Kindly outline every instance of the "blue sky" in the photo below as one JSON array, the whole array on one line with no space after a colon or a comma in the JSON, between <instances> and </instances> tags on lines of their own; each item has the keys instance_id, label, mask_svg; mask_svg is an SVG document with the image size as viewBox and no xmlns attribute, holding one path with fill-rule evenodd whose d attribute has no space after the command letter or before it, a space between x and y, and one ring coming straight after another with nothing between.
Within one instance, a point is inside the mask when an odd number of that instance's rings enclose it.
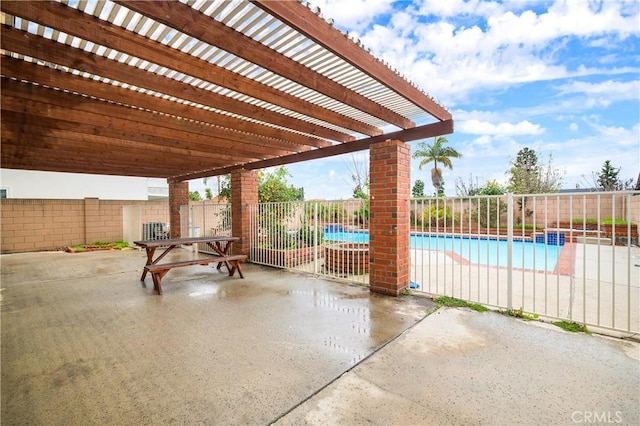
<instances>
[{"instance_id":1,"label":"blue sky","mask_svg":"<svg viewBox=\"0 0 640 426\"><path fill-rule=\"evenodd\" d=\"M446 195L455 195L455 180L460 177L467 183L471 175L481 183L493 179L506 184L509 163L523 146L535 149L544 163L552 156L552 166L564 172L563 188L590 186L592 173L600 170L605 159L621 169L620 177L637 179L640 167L640 2L611 0L539 1L416 0L411 1L359 0L339 0L312 0L312 6L319 6L324 17L333 18L335 27L354 34L377 56L382 58L446 107L455 117L455 133L447 136L449 143L464 155L444 175ZM349 155L286 166L292 176L289 182L304 187L307 198L342 199L351 197L352 189L348 168L353 158ZM427 193L432 191L428 166L418 171L417 161L412 161L412 183L417 179L425 181ZM368 161L367 152L355 154L361 163ZM420 141L410 142L413 151Z\"/></svg>"}]
</instances>

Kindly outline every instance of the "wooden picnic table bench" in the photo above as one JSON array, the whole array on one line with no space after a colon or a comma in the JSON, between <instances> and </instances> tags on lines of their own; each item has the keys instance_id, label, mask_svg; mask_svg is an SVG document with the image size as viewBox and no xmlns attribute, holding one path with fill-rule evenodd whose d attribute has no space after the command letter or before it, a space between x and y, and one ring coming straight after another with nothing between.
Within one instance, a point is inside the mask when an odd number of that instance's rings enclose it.
<instances>
[{"instance_id":1,"label":"wooden picnic table bench","mask_svg":"<svg viewBox=\"0 0 640 426\"><path fill-rule=\"evenodd\" d=\"M160 296L162 293L162 288L161 283L162 279L171 269L181 267L196 265L207 265L213 263L218 263L217 269L221 269L223 265L227 267L230 276L233 276L237 270L241 278L244 278L240 263L246 261L247 255L234 255L230 254L231 249L233 242L238 241L239 237L219 236L214 236L210 237L195 237L155 240L136 241L133 243L146 249L147 259L141 278L143 282L148 272L151 273L154 284L154 288ZM193 259L163 263L159 263L169 252L178 247L188 245L198 244L205 243L214 251L215 255ZM166 248L163 252L154 259L154 256L157 248Z\"/></svg>"}]
</instances>

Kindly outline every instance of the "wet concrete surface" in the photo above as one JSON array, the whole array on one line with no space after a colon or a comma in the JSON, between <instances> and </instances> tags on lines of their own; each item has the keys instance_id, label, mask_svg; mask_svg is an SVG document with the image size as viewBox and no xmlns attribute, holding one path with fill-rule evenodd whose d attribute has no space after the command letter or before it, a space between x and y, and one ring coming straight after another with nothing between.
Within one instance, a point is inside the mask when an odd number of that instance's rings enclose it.
<instances>
[{"instance_id":1,"label":"wet concrete surface","mask_svg":"<svg viewBox=\"0 0 640 426\"><path fill-rule=\"evenodd\" d=\"M155 295L150 276L144 287L139 280L145 260L144 252L135 250L68 254L54 251L0 256L2 285L1 300L2 347L1 420L3 425L46 424L268 424L281 417L432 311L434 305L427 298L372 296L366 288L245 264L245 279L230 277L210 267L196 266L172 270L163 280L164 296ZM195 254L185 250L170 254L172 260L187 258Z\"/></svg>"},{"instance_id":2,"label":"wet concrete surface","mask_svg":"<svg viewBox=\"0 0 640 426\"><path fill-rule=\"evenodd\" d=\"M515 425L640 424L640 347L637 342L619 340L595 335L568 333L552 325L535 322L526 322L494 313L480 313L466 309L443 308L436 311L376 353L279 420L277 425L343 425L364 424L387 425Z\"/></svg>"},{"instance_id":3,"label":"wet concrete surface","mask_svg":"<svg viewBox=\"0 0 640 426\"><path fill-rule=\"evenodd\" d=\"M245 264L246 280L200 266L173 270L163 279L164 296L155 296L150 277L144 287L139 280L145 256L141 251L72 254L60 253L1 255L2 300L1 421L3 425L63 425L111 424L302 425L555 424L640 424L640 346L637 342L562 331L555 326L462 309L433 309L432 301L424 297L395 298L371 295L366 288ZM175 260L194 256L190 251L171 253Z\"/></svg>"}]
</instances>

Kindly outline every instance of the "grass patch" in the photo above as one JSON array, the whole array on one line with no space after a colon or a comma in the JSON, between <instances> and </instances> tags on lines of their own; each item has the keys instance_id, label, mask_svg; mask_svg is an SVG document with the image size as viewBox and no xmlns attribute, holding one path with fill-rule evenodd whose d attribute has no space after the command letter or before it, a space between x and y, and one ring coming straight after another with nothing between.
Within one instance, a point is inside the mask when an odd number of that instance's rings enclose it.
<instances>
[{"instance_id":1,"label":"grass patch","mask_svg":"<svg viewBox=\"0 0 640 426\"><path fill-rule=\"evenodd\" d=\"M628 222L622 219L606 218L599 220L592 218L580 219L582 218L576 218L572 220L573 225L574 224L582 225L587 224L598 224L598 223L606 225L614 225L619 226L618 225L622 226L628 224Z\"/></svg>"},{"instance_id":2,"label":"grass patch","mask_svg":"<svg viewBox=\"0 0 640 426\"><path fill-rule=\"evenodd\" d=\"M83 244L72 246L67 248L67 251L75 252L79 252L97 250L104 250L115 249L120 250L125 249L130 247L128 243L124 241L112 242L107 242L97 241L91 244Z\"/></svg>"},{"instance_id":3,"label":"grass patch","mask_svg":"<svg viewBox=\"0 0 640 426\"><path fill-rule=\"evenodd\" d=\"M587 329L586 325L568 321L562 320L563 321L558 321L552 322L552 324L565 330L565 331L572 332L580 332L589 333L588 329Z\"/></svg>"},{"instance_id":4,"label":"grass patch","mask_svg":"<svg viewBox=\"0 0 640 426\"><path fill-rule=\"evenodd\" d=\"M498 312L506 316L508 316L522 319L526 321L529 321L534 320L539 318L539 314L529 314L525 312L524 312L522 308L518 309L514 309L500 310Z\"/></svg>"},{"instance_id":5,"label":"grass patch","mask_svg":"<svg viewBox=\"0 0 640 426\"><path fill-rule=\"evenodd\" d=\"M462 300L447 296L440 296L433 299L434 302L441 306L452 307L464 307L469 308L478 312L485 312L489 310L488 308L482 305L474 303L469 302Z\"/></svg>"}]
</instances>

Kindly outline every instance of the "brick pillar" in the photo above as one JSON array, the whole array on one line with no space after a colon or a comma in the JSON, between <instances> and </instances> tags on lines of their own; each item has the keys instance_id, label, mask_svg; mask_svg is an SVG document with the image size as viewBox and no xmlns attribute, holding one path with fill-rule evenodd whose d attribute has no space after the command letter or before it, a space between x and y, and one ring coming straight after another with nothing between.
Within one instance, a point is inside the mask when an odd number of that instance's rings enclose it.
<instances>
[{"instance_id":1,"label":"brick pillar","mask_svg":"<svg viewBox=\"0 0 640 426\"><path fill-rule=\"evenodd\" d=\"M180 206L189 204L189 187L188 182L177 182L169 181L169 199L170 221L170 232L171 238L181 238L181 229Z\"/></svg>"},{"instance_id":2,"label":"brick pillar","mask_svg":"<svg viewBox=\"0 0 640 426\"><path fill-rule=\"evenodd\" d=\"M254 170L236 170L231 173L231 183L232 225L232 235L242 239L234 245L234 250L235 254L243 254L248 255L250 250L249 246L250 242L251 228L249 207L257 205L258 201L258 175Z\"/></svg>"},{"instance_id":3,"label":"brick pillar","mask_svg":"<svg viewBox=\"0 0 640 426\"><path fill-rule=\"evenodd\" d=\"M409 222L410 176L410 147L401 141L395 140L388 140L370 146L370 292L398 296L403 288L409 287L409 254Z\"/></svg>"}]
</instances>

